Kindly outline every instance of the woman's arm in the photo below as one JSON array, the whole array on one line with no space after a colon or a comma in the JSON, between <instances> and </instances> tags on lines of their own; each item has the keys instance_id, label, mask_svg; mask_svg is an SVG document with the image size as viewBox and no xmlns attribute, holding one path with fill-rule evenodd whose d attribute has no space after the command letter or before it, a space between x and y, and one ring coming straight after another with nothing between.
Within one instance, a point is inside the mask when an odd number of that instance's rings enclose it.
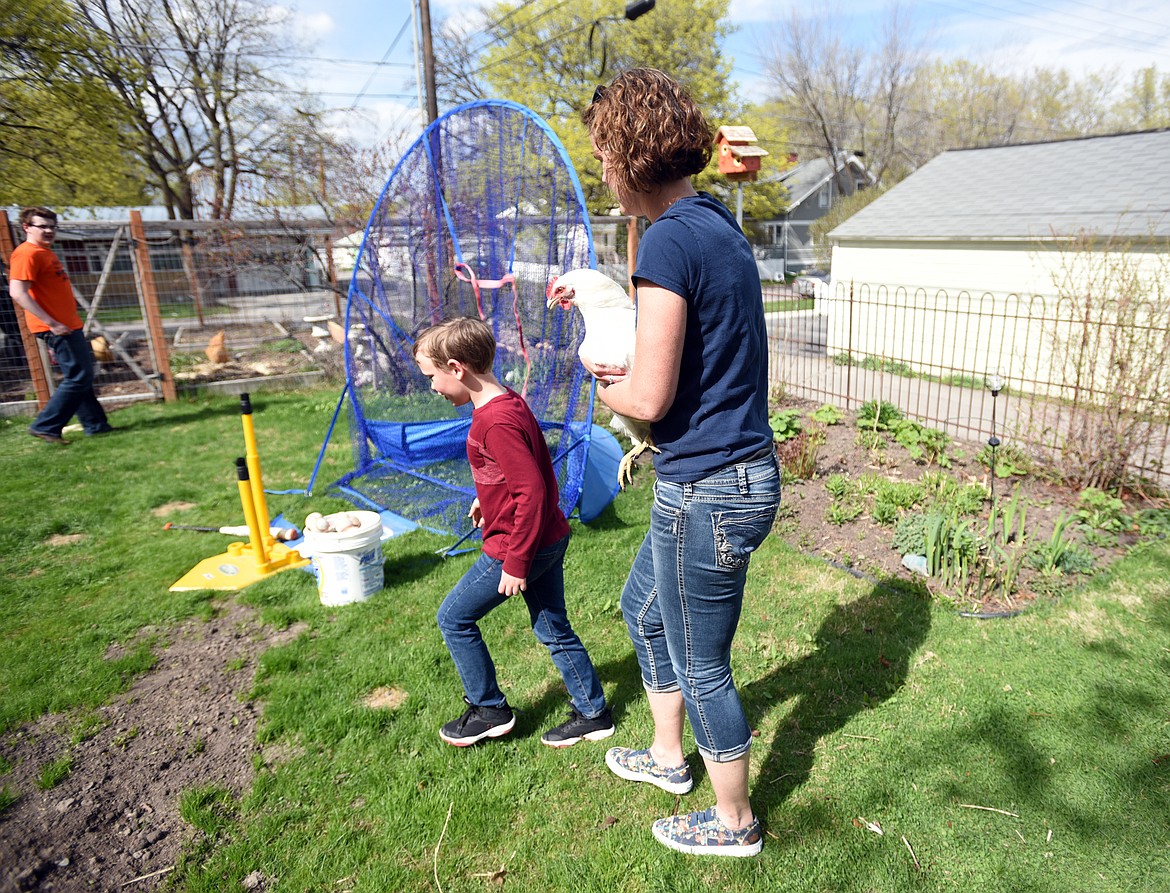
<instances>
[{"instance_id":1,"label":"woman's arm","mask_svg":"<svg viewBox=\"0 0 1170 893\"><path fill-rule=\"evenodd\" d=\"M677 390L687 316L686 301L675 292L640 279L637 283L638 316L634 365L629 377L601 389L599 394L603 402L613 411L629 417L651 422L661 420L673 403Z\"/></svg>"}]
</instances>

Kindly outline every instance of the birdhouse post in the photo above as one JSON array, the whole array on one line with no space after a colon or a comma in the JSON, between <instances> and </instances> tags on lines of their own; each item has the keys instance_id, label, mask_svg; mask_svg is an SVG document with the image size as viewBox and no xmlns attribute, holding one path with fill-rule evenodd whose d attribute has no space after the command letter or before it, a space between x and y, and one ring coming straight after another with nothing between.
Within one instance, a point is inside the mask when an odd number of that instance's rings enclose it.
<instances>
[{"instance_id":1,"label":"birdhouse post","mask_svg":"<svg viewBox=\"0 0 1170 893\"><path fill-rule=\"evenodd\" d=\"M765 149L756 145L757 139L751 127L726 125L719 128L716 134L716 149L718 156L718 171L737 184L737 221L742 230L743 182L756 180L763 158L769 154Z\"/></svg>"}]
</instances>

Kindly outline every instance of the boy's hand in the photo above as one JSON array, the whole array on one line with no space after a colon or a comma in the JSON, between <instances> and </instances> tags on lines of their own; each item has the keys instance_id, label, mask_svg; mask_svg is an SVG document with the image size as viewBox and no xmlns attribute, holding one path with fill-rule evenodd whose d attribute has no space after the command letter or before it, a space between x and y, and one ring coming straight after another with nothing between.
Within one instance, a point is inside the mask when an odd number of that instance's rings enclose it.
<instances>
[{"instance_id":1,"label":"boy's hand","mask_svg":"<svg viewBox=\"0 0 1170 893\"><path fill-rule=\"evenodd\" d=\"M468 512L468 517L472 520L474 528L481 528L484 522L480 506L480 501L477 496L473 501Z\"/></svg>"},{"instance_id":2,"label":"boy's hand","mask_svg":"<svg viewBox=\"0 0 1170 893\"><path fill-rule=\"evenodd\" d=\"M505 595L506 597L510 597L526 590L526 578L518 578L506 573L502 572L498 592Z\"/></svg>"}]
</instances>

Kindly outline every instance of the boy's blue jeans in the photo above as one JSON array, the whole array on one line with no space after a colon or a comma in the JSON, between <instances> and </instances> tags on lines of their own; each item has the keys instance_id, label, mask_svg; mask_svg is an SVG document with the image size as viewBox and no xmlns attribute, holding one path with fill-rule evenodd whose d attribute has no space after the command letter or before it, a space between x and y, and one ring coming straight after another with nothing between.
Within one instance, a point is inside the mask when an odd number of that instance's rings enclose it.
<instances>
[{"instance_id":1,"label":"boy's blue jeans","mask_svg":"<svg viewBox=\"0 0 1170 893\"><path fill-rule=\"evenodd\" d=\"M681 691L701 756L714 762L729 762L742 756L750 750L751 732L732 679L729 653L741 612L749 557L770 531L780 500L780 481L776 455L771 451L766 457L728 466L699 482L683 484L657 480L650 527L636 557L621 596L621 606L647 691L658 693Z\"/></svg>"},{"instance_id":2,"label":"boy's blue jeans","mask_svg":"<svg viewBox=\"0 0 1170 893\"><path fill-rule=\"evenodd\" d=\"M528 608L532 628L538 641L547 648L577 711L587 718L597 717L606 707L603 691L591 659L568 621L564 595L563 559L569 541L567 537L537 552L526 581L526 590L521 594ZM437 614L439 628L452 657L469 703L477 706L497 707L507 702L497 683L495 667L477 623L492 610L510 599L498 592L503 562L482 554L443 601Z\"/></svg>"},{"instance_id":3,"label":"boy's blue jeans","mask_svg":"<svg viewBox=\"0 0 1170 893\"><path fill-rule=\"evenodd\" d=\"M76 413L86 434L98 434L110 429L108 418L94 391L94 357L84 331L79 329L64 335L45 334L39 337L51 348L63 378L53 395L31 425L29 430L60 437L63 428Z\"/></svg>"}]
</instances>

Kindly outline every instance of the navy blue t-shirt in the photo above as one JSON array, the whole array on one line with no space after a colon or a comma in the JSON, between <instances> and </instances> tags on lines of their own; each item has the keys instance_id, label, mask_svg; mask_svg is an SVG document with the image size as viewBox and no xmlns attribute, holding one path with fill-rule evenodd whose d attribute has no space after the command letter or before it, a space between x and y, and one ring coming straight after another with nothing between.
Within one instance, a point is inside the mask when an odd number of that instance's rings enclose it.
<instances>
[{"instance_id":1,"label":"navy blue t-shirt","mask_svg":"<svg viewBox=\"0 0 1170 893\"><path fill-rule=\"evenodd\" d=\"M655 445L662 451L653 459L658 477L676 483L694 482L771 446L773 437L768 421L768 352L759 273L749 244L728 209L710 194L679 199L648 227L639 244L634 279L648 281L676 293L687 302L687 318L676 399L663 419L651 425Z\"/></svg>"}]
</instances>

